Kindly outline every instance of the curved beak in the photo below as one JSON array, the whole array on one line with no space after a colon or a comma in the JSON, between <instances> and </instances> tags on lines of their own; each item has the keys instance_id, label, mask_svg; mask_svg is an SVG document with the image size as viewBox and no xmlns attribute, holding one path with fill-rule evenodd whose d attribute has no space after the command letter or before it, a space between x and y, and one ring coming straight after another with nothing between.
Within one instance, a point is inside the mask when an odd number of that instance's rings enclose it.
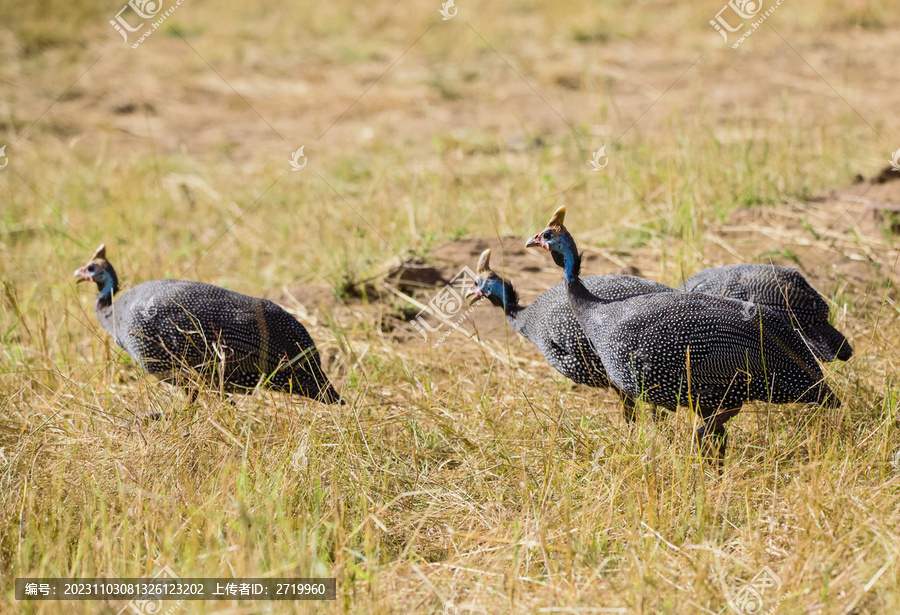
<instances>
[{"instance_id":1,"label":"curved beak","mask_svg":"<svg viewBox=\"0 0 900 615\"><path fill-rule=\"evenodd\" d=\"M541 233L539 233L529 239L526 243L526 248L537 247L548 249L542 238Z\"/></svg>"},{"instance_id":2,"label":"curved beak","mask_svg":"<svg viewBox=\"0 0 900 615\"><path fill-rule=\"evenodd\" d=\"M85 267L81 267L74 272L73 277L80 278L76 281L76 285L77 284L82 282L93 281L93 278L87 272Z\"/></svg>"},{"instance_id":3,"label":"curved beak","mask_svg":"<svg viewBox=\"0 0 900 615\"><path fill-rule=\"evenodd\" d=\"M482 291L473 285L465 294L466 301L471 305L484 296Z\"/></svg>"}]
</instances>

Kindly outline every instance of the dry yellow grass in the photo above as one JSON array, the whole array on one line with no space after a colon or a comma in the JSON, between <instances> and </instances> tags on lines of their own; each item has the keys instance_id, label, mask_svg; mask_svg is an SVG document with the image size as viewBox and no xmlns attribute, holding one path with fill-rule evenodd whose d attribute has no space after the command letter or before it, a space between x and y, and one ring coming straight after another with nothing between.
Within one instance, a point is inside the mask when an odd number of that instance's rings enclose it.
<instances>
[{"instance_id":1,"label":"dry yellow grass","mask_svg":"<svg viewBox=\"0 0 900 615\"><path fill-rule=\"evenodd\" d=\"M892 613L900 611L900 396L897 389L898 320L894 236L857 234L861 203L803 204L806 197L877 173L900 143L894 60L900 51L896 7L885 1L787 3L738 50L726 49L708 22L723 4L460 2L458 17L442 22L439 3L184 3L139 49L129 49L108 25L122 2L0 1L0 140L9 162L0 175L0 543L0 611L117 613L119 606L90 602L17 604L12 579L24 576L148 576L165 564L182 577L335 576L339 595L335 603L184 603L178 612L531 612L716 613L767 565L782 583L763 603L781 613ZM523 235L541 226L557 201L567 203L579 244L670 284L705 266L745 260L798 261L833 303L836 321L857 350L848 364L827 366L829 383L845 401L836 412L751 404L734 421L725 475L712 478L691 454L689 414L627 430L612 395L569 385L512 333L493 333L481 346L456 333L436 350L384 326L401 306L394 300L330 300L304 317L349 405L335 408L267 392L232 402L209 391L193 405L166 386L146 379L96 325L91 294L72 285L71 274L102 240L127 287L155 278L183 276L257 295L282 297L284 290L330 286L337 296L409 252L427 256L437 243L457 237ZM593 173L586 161L605 143L611 165ZM304 144L308 167L292 173L287 160ZM153 410L167 413L158 423L138 418Z\"/></svg>"}]
</instances>

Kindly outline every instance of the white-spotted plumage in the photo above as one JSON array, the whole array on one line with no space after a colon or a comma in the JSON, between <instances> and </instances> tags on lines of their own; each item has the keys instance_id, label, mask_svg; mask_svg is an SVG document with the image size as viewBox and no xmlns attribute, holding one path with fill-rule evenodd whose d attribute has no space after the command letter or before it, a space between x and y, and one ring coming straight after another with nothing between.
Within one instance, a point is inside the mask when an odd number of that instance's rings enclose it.
<instances>
[{"instance_id":1,"label":"white-spotted plumage","mask_svg":"<svg viewBox=\"0 0 900 615\"><path fill-rule=\"evenodd\" d=\"M824 382L821 369L800 335L772 309L752 303L703 293L663 293L645 294L622 300L606 300L593 294L580 279L580 261L574 241L563 225L565 208L559 208L546 229L529 240L526 247L539 246L554 252L554 260L564 268L568 297L572 310L606 369L610 382L626 395L672 410L681 405L694 407L705 421L696 436L706 447L713 446L720 460L724 454L726 439L724 425L749 399L781 403L800 402L837 407L840 403Z\"/></svg>"},{"instance_id":2,"label":"white-spotted plumage","mask_svg":"<svg viewBox=\"0 0 900 615\"><path fill-rule=\"evenodd\" d=\"M753 264L739 264L707 268L699 272L684 282L679 290L717 295L748 301L769 307L790 323L806 340L814 354L823 361L848 360L852 355L852 347L843 335L829 323L829 308L826 302L797 269L773 265Z\"/></svg>"},{"instance_id":3,"label":"white-spotted plumage","mask_svg":"<svg viewBox=\"0 0 900 615\"><path fill-rule=\"evenodd\" d=\"M126 352L150 373L169 380L185 373L194 373L215 384L222 384L226 390L247 392L260 384L332 403L342 403L340 397L324 374L315 344L304 327L280 307L268 300L244 295L220 287L192 281L165 279L143 283L112 298L119 289L115 271L105 258L105 251L102 246L91 261L75 273L80 281L94 281L100 290L95 307L100 324Z\"/></svg>"}]
</instances>

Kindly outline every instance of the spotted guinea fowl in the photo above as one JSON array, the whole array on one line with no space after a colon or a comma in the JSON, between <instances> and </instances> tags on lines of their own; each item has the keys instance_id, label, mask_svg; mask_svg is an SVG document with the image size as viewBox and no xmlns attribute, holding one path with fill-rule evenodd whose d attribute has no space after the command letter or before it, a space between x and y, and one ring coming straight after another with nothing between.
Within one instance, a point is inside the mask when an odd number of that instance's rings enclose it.
<instances>
[{"instance_id":1,"label":"spotted guinea fowl","mask_svg":"<svg viewBox=\"0 0 900 615\"><path fill-rule=\"evenodd\" d=\"M541 247L556 255L555 261L563 267L570 306L606 369L609 379L622 393L674 411L680 405L691 405L704 421L694 436L703 454L723 460L727 439L724 425L748 400L762 400L777 403L801 402L836 407L841 403L824 383L820 367L801 337L776 313L767 307L734 299L700 293L651 293L614 301L595 296L580 279L580 258L574 240L564 226L565 206L556 211L547 228L527 241L526 247Z\"/></svg>"},{"instance_id":2,"label":"spotted guinea fowl","mask_svg":"<svg viewBox=\"0 0 900 615\"><path fill-rule=\"evenodd\" d=\"M529 306L520 305L517 293L509 280L504 279L490 269L491 249L482 253L476 269L476 277L468 293L471 299L486 297L495 306L503 308L510 326L537 347L553 368L576 383L592 387L605 388L610 385L603 363L591 347L569 304L565 284L561 283L543 293ZM595 295L609 299L621 299L644 293L675 292L671 288L660 283L630 275L598 275L582 278L583 283ZM625 396L626 418L633 421L633 400Z\"/></svg>"},{"instance_id":3,"label":"spotted guinea fowl","mask_svg":"<svg viewBox=\"0 0 900 615\"><path fill-rule=\"evenodd\" d=\"M759 264L740 264L708 268L697 273L682 284L679 290L719 295L752 302L770 307L791 323L806 340L814 354L823 361L830 362L837 360L846 361L852 356L853 350L846 338L829 323L829 308L827 303L811 286L801 273L793 268Z\"/></svg>"},{"instance_id":4,"label":"spotted guinea fowl","mask_svg":"<svg viewBox=\"0 0 900 615\"><path fill-rule=\"evenodd\" d=\"M112 298L118 291L118 280L114 268L106 259L105 247L101 245L89 263L74 272L79 282L95 282L100 291L94 308L101 325L125 351L151 374L167 380L193 372L229 391L248 392L259 384L332 403L344 403L323 372L316 346L304 327L281 308L268 300L246 296L220 287L192 281L169 279L146 282L120 294L114 303Z\"/></svg>"}]
</instances>

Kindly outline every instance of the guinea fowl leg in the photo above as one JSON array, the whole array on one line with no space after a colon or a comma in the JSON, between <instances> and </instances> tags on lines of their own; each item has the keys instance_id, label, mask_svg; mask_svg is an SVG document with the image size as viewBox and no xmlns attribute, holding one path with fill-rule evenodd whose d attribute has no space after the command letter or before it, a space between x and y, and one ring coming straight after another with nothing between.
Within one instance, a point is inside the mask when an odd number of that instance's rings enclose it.
<instances>
[{"instance_id":1,"label":"guinea fowl leg","mask_svg":"<svg viewBox=\"0 0 900 615\"><path fill-rule=\"evenodd\" d=\"M620 392L620 396L623 406L623 411L626 422L629 426L635 425L636 421L635 402L632 397L625 395Z\"/></svg>"},{"instance_id":2,"label":"guinea fowl leg","mask_svg":"<svg viewBox=\"0 0 900 615\"><path fill-rule=\"evenodd\" d=\"M725 452L727 445L727 433L725 429L725 423L740 411L740 407L716 411L710 416L706 417L704 424L695 432L695 445L702 458L712 461L717 461L719 472L723 471Z\"/></svg>"},{"instance_id":3,"label":"guinea fowl leg","mask_svg":"<svg viewBox=\"0 0 900 615\"><path fill-rule=\"evenodd\" d=\"M637 420L637 414L635 410L636 401L633 397L625 393L614 385L612 388L616 391L623 405L623 412L626 422L629 426L633 426Z\"/></svg>"},{"instance_id":4,"label":"guinea fowl leg","mask_svg":"<svg viewBox=\"0 0 900 615\"><path fill-rule=\"evenodd\" d=\"M623 405L623 413L626 421L630 426L637 422L638 415L635 409L636 403L634 398L624 393L620 390L616 389ZM655 422L665 419L668 415L668 411L654 404L649 404L645 403L645 407L648 407L648 412Z\"/></svg>"},{"instance_id":5,"label":"guinea fowl leg","mask_svg":"<svg viewBox=\"0 0 900 615\"><path fill-rule=\"evenodd\" d=\"M197 386L193 384L189 383L184 383L182 387L185 394L188 398L189 404L192 405L197 401L199 394L199 390Z\"/></svg>"}]
</instances>

